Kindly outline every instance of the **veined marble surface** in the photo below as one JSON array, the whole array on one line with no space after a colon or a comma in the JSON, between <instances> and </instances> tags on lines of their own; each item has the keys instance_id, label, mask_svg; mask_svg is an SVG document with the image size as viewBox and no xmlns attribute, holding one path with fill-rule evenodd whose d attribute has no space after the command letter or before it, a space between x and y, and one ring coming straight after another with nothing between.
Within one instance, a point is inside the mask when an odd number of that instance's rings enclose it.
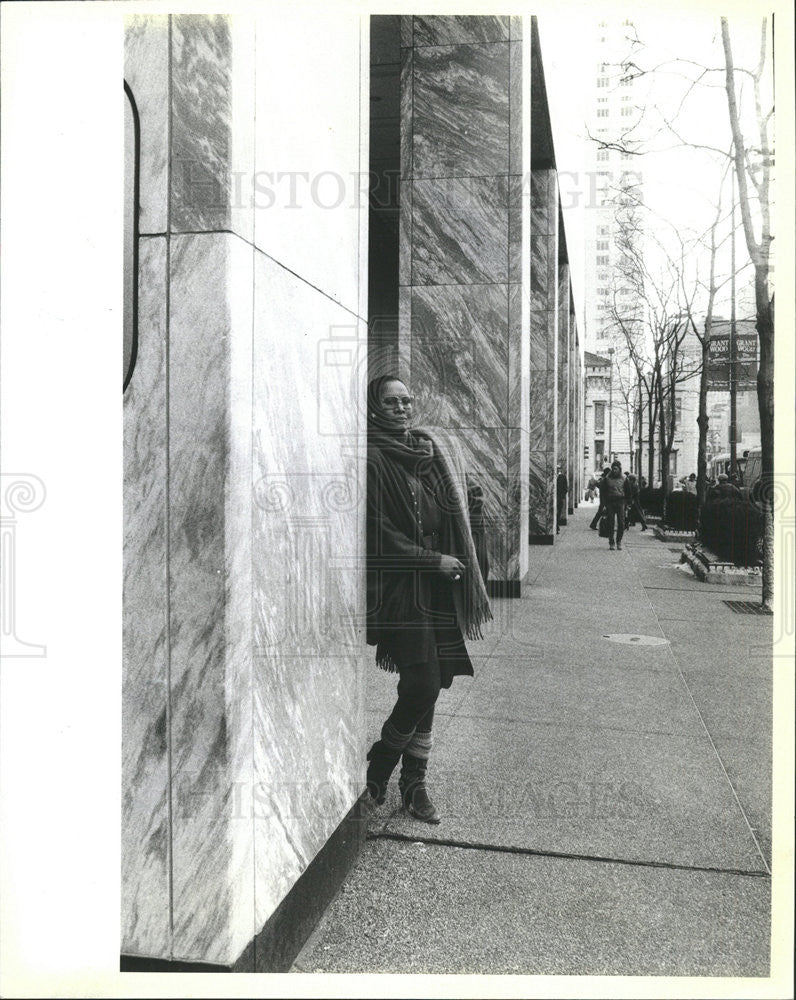
<instances>
[{"instance_id":1,"label":"veined marble surface","mask_svg":"<svg viewBox=\"0 0 796 1000\"><path fill-rule=\"evenodd\" d=\"M504 428L482 428L469 429L445 429L446 438L458 445L465 470L470 477L481 486L484 500L483 507L490 565L489 578L499 580L507 579L509 551L508 456L508 431ZM417 420L424 423L424 415L419 411Z\"/></svg>"},{"instance_id":2,"label":"veined marble surface","mask_svg":"<svg viewBox=\"0 0 796 1000\"><path fill-rule=\"evenodd\" d=\"M509 173L509 43L502 44L437 46L414 48L412 105L413 109L413 147L412 174L415 179L458 176L481 177Z\"/></svg>"},{"instance_id":3,"label":"veined marble surface","mask_svg":"<svg viewBox=\"0 0 796 1000\"><path fill-rule=\"evenodd\" d=\"M178 232L210 231L230 228L230 183L232 109L231 86L231 43L229 19L224 15L172 15L172 74L171 85L172 115L172 230Z\"/></svg>"},{"instance_id":4,"label":"veined marble surface","mask_svg":"<svg viewBox=\"0 0 796 1000\"><path fill-rule=\"evenodd\" d=\"M171 269L169 406L170 420L170 555L172 750L174 793L173 848L173 912L175 957L218 962L232 961L251 937L254 924L251 843L241 823L235 824L241 775L241 740L251 743L251 723L242 714L251 703L251 639L250 606L246 599L246 572L251 560L251 536L246 502L249 435L234 432L250 420L241 383L251 382L251 322L233 325L230 246L237 238L224 233L172 237Z\"/></svg>"},{"instance_id":5,"label":"veined marble surface","mask_svg":"<svg viewBox=\"0 0 796 1000\"><path fill-rule=\"evenodd\" d=\"M413 111L413 82L414 48L401 48L400 86L400 172L402 180L412 178L413 168L413 130L414 126ZM409 184L405 189L410 190Z\"/></svg>"},{"instance_id":6,"label":"veined marble surface","mask_svg":"<svg viewBox=\"0 0 796 1000\"><path fill-rule=\"evenodd\" d=\"M530 141L529 137L524 135L523 97L524 87L522 28L522 18L512 20L519 20L519 34L512 33L512 37L520 40L511 42L509 47L510 57L510 108L509 125L510 131L509 138L510 142L509 151L509 170L511 174L523 175L523 144Z\"/></svg>"},{"instance_id":7,"label":"veined marble surface","mask_svg":"<svg viewBox=\"0 0 796 1000\"><path fill-rule=\"evenodd\" d=\"M300 6L280 5L277 24L272 10L265 4L256 17L257 47L256 77L257 113L255 136L256 169L254 191L256 246L356 315L362 315L359 274L360 227L368 216L368 99L361 100L361 88L368 89L369 65L360 52L361 19L333 11L315 11L310 19ZM329 81L327 86L308 86L307 55L312 55L312 79Z\"/></svg>"},{"instance_id":8,"label":"veined marble surface","mask_svg":"<svg viewBox=\"0 0 796 1000\"><path fill-rule=\"evenodd\" d=\"M354 401L364 396L364 329L348 313L302 281L258 254L255 260L254 366L258 374L254 392L253 436L254 516L253 520L254 702L254 743L256 918L261 924L332 833L364 787L361 696L364 647L356 620L361 601L364 511L362 434L364 416Z\"/></svg>"},{"instance_id":9,"label":"veined marble surface","mask_svg":"<svg viewBox=\"0 0 796 1000\"><path fill-rule=\"evenodd\" d=\"M418 46L436 46L463 43L496 42L509 40L510 20L508 16L438 16L413 16L413 45Z\"/></svg>"},{"instance_id":10,"label":"veined marble surface","mask_svg":"<svg viewBox=\"0 0 796 1000\"><path fill-rule=\"evenodd\" d=\"M485 178L461 178L415 181L412 186L412 284L417 285L446 284L506 283L508 275L508 185L505 175Z\"/></svg>"},{"instance_id":11,"label":"veined marble surface","mask_svg":"<svg viewBox=\"0 0 796 1000\"><path fill-rule=\"evenodd\" d=\"M170 852L168 742L167 519L166 414L166 237L141 238L139 249L139 347L135 371L124 397L124 528L122 744L122 950L127 954L160 955L170 952L169 895L169 856Z\"/></svg>"},{"instance_id":12,"label":"veined marble surface","mask_svg":"<svg viewBox=\"0 0 796 1000\"><path fill-rule=\"evenodd\" d=\"M140 356L125 405L125 677L123 950L132 954L221 963L234 962L341 820L364 787L362 674L364 645L357 614L363 605L364 455L357 400L363 399L368 366L362 304L364 282L363 190L347 188L344 208L270 215L266 207L235 202L234 174L296 165L357 177L368 138L357 116L369 72L361 61L359 19L321 18L293 33L263 14L255 25L247 19L182 15L172 17L172 112L175 161L200 164L197 175L174 169L170 252L165 238L141 240ZM279 86L291 98L275 102L273 82L286 67L301 76L310 30L324 38L334 84L312 97L312 129L300 87ZM145 100L167 96L166 55L153 52L154 20L134 22L127 40L127 59L141 79ZM142 176L142 203L165 178L154 168ZM240 237L267 243L264 253ZM254 132L255 100L261 112Z\"/></svg>"},{"instance_id":13,"label":"veined marble surface","mask_svg":"<svg viewBox=\"0 0 796 1000\"><path fill-rule=\"evenodd\" d=\"M140 202L139 233L164 233L167 227L168 179L168 118L169 16L160 14L135 15L125 18L125 78L133 93L139 115L140 125Z\"/></svg>"},{"instance_id":14,"label":"veined marble surface","mask_svg":"<svg viewBox=\"0 0 796 1000\"><path fill-rule=\"evenodd\" d=\"M424 413L423 421L445 427L504 427L507 422L508 366L508 285L415 286L412 291L412 343L411 350L413 390L418 397L418 410Z\"/></svg>"}]
</instances>

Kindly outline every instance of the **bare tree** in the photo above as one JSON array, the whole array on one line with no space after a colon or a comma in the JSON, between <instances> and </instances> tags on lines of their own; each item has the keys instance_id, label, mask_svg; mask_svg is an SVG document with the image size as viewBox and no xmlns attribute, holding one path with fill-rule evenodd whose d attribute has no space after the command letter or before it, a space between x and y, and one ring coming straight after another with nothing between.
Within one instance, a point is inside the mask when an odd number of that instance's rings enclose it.
<instances>
[{"instance_id":1,"label":"bare tree","mask_svg":"<svg viewBox=\"0 0 796 1000\"><path fill-rule=\"evenodd\" d=\"M725 83L741 215L746 245L755 273L756 326L759 344L759 366L757 378L757 391L761 433L762 469L762 488L760 492L764 514L762 605L771 611L773 601L774 526L774 300L770 285L770 252L773 235L771 229L771 171L773 152L770 136L773 123L773 107L764 111L761 92L761 84L767 61L768 35L766 18L762 20L758 65L751 74L754 109L757 131L755 141L747 142L741 127L738 90L728 23L726 18L721 18L721 31L725 62ZM759 237L756 232L753 212L758 218Z\"/></svg>"},{"instance_id":2,"label":"bare tree","mask_svg":"<svg viewBox=\"0 0 796 1000\"><path fill-rule=\"evenodd\" d=\"M682 89L676 109L664 114L656 101L650 100L638 120L624 126L616 137L590 136L601 148L619 150L626 156L640 156L673 148L697 150L733 163L746 246L753 266L759 357L757 391L761 433L762 467L761 497L764 513L762 605L770 610L773 599L773 507L774 445L773 392L774 356L774 298L770 280L770 252L772 239L771 174L774 153L772 136L774 107L764 106L764 85L768 62L769 34L766 18L761 23L757 63L753 68L735 66L728 21L722 17L720 24L724 66L713 66L678 57L649 67L643 64L648 49L635 31L627 37L628 50L623 62L616 64L616 80L649 76L681 79ZM717 89L722 75L732 141L731 152L684 135L678 117L689 99L699 88ZM711 276L702 291L707 292L704 331L701 337L703 362L708 357L716 294L715 253L719 246L714 229L710 246L713 257ZM704 497L706 468L705 441L707 435L706 384L700 387L700 497ZM645 132L641 122L657 115L657 121ZM747 137L744 133L744 122L755 121ZM697 333L692 314L688 321L691 329Z\"/></svg>"},{"instance_id":3,"label":"bare tree","mask_svg":"<svg viewBox=\"0 0 796 1000\"><path fill-rule=\"evenodd\" d=\"M682 347L688 331L688 310L692 305L695 291L688 289L683 277L683 263L672 258L657 238L644 224L644 206L637 187L620 182L615 213L616 278L613 297L609 307L612 327L623 338L639 384L646 391L649 417L649 473L652 482L654 466L655 434L657 429L661 482L668 493L670 457L677 427L676 401L678 385L697 376L699 366L690 362ZM656 250L654 264L647 249L652 245Z\"/></svg>"}]
</instances>

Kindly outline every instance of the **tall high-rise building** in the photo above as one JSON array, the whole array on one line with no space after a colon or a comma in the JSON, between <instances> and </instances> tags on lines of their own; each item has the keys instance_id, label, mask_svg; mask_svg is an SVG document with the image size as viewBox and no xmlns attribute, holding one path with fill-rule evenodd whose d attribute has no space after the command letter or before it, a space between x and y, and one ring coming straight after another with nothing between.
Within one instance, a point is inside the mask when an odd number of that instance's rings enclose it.
<instances>
[{"instance_id":1,"label":"tall high-rise building","mask_svg":"<svg viewBox=\"0 0 796 1000\"><path fill-rule=\"evenodd\" d=\"M602 20L596 26L595 61L588 127L591 137L585 157L587 185L584 218L585 348L609 367L610 377L586 378L585 427L597 426L604 413L611 430L610 449L606 434L603 450L596 440L583 467L588 471L598 454L608 460L611 453L630 463L633 446L636 375L622 333L615 320L618 312L627 326L640 328L642 304L634 293L627 266L633 260L633 245L639 248L644 234L638 218L638 206L643 203L643 174L633 132L640 118L637 78L629 59L635 31L631 20Z\"/></svg>"}]
</instances>

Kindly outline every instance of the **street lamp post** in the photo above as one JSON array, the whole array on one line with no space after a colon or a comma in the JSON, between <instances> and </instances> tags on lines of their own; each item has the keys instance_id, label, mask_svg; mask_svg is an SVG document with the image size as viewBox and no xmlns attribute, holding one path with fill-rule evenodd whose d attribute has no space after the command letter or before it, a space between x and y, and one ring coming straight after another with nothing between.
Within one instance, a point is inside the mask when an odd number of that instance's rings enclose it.
<instances>
[{"instance_id":1,"label":"street lamp post","mask_svg":"<svg viewBox=\"0 0 796 1000\"><path fill-rule=\"evenodd\" d=\"M610 347L608 350L610 366L609 369L609 427L608 448L609 464L613 462L612 441L612 396L613 374L613 362L614 348Z\"/></svg>"}]
</instances>

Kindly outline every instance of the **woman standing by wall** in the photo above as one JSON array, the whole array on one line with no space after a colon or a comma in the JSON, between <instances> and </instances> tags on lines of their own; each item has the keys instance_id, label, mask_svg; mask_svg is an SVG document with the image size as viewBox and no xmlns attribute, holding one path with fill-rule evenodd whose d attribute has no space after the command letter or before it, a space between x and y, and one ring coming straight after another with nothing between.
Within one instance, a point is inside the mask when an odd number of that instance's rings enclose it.
<instances>
[{"instance_id":1,"label":"woman standing by wall","mask_svg":"<svg viewBox=\"0 0 796 1000\"><path fill-rule=\"evenodd\" d=\"M368 593L367 643L376 646L376 662L382 669L398 673L397 702L368 754L367 789L378 804L385 801L387 782L400 759L402 763L399 785L404 806L415 818L435 824L441 819L426 790L425 777L432 746L432 730L435 704L441 688L449 688L457 675L474 675L463 637L480 638L480 626L492 617L473 542L465 492L452 454L445 454L441 441L427 430L410 429L413 400L405 384L394 376L381 376L368 385L367 589Z\"/></svg>"}]
</instances>

